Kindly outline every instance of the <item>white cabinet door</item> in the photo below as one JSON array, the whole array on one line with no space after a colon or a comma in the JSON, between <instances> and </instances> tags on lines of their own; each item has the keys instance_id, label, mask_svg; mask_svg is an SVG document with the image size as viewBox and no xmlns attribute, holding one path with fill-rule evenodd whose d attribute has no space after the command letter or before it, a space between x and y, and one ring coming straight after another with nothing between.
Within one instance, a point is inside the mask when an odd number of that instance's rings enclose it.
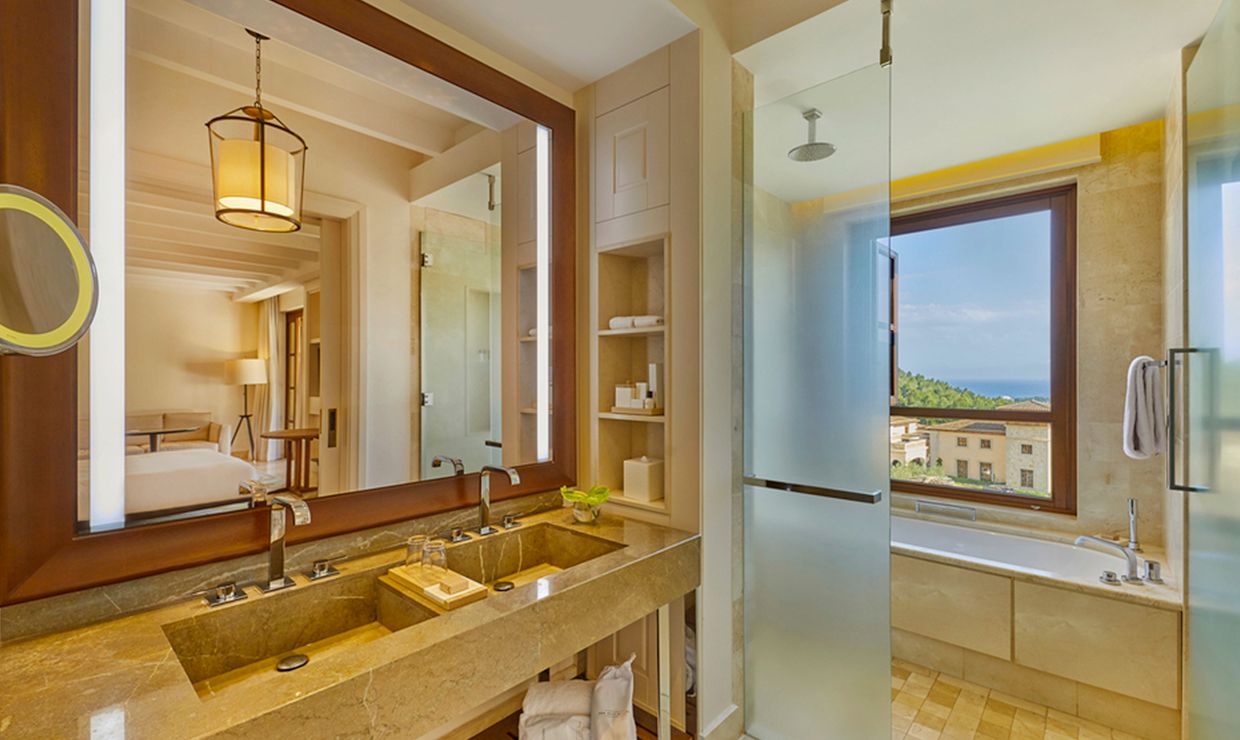
<instances>
[{"instance_id":1,"label":"white cabinet door","mask_svg":"<svg viewBox=\"0 0 1240 740\"><path fill-rule=\"evenodd\" d=\"M634 704L650 714L657 714L658 708L657 663L657 619L655 614L651 614L597 643L591 648L588 663L588 675L593 680L604 667L621 663L628 659L630 655L637 655L632 666L634 678Z\"/></svg>"},{"instance_id":2,"label":"white cabinet door","mask_svg":"<svg viewBox=\"0 0 1240 740\"><path fill-rule=\"evenodd\" d=\"M601 222L669 204L669 88L665 87L596 118L595 176L596 220Z\"/></svg>"}]
</instances>

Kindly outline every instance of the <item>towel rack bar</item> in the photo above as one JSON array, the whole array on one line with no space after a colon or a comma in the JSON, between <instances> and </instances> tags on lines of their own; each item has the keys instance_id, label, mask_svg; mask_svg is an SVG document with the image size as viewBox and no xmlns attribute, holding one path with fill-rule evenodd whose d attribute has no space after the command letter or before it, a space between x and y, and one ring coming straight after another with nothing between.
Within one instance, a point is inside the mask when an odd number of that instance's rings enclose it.
<instances>
[{"instance_id":1,"label":"towel rack bar","mask_svg":"<svg viewBox=\"0 0 1240 740\"><path fill-rule=\"evenodd\" d=\"M746 476L742 479L745 485L817 496L822 497L871 504L879 503L882 499L882 489L869 492L863 492L778 481L750 476Z\"/></svg>"}]
</instances>

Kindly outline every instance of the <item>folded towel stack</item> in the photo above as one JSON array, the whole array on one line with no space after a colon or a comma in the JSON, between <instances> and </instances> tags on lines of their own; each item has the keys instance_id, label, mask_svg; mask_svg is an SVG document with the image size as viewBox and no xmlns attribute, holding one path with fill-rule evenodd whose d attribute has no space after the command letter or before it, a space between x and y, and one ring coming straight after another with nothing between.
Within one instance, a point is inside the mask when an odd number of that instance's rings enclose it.
<instances>
[{"instance_id":1,"label":"folded towel stack","mask_svg":"<svg viewBox=\"0 0 1240 740\"><path fill-rule=\"evenodd\" d=\"M664 321L663 317L658 315L639 315L637 316L620 316L612 317L609 321L609 328L614 330L618 329L639 328L649 328L663 325Z\"/></svg>"},{"instance_id":2,"label":"folded towel stack","mask_svg":"<svg viewBox=\"0 0 1240 740\"><path fill-rule=\"evenodd\" d=\"M536 683L530 686L523 701L522 714L519 724L519 731L521 739L540 740L591 740L591 710L595 682L574 680Z\"/></svg>"},{"instance_id":3,"label":"folded towel stack","mask_svg":"<svg viewBox=\"0 0 1240 740\"><path fill-rule=\"evenodd\" d=\"M631 665L636 656L631 656L624 664L603 668L597 681L578 680L535 683L527 690L519 723L520 740L636 740L636 725L633 713L633 675Z\"/></svg>"}]
</instances>

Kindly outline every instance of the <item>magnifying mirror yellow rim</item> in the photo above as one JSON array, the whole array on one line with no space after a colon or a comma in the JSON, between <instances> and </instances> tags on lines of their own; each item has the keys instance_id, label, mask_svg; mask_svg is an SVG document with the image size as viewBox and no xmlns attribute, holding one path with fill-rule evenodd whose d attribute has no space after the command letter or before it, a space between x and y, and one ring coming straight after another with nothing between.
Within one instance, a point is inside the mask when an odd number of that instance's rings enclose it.
<instances>
[{"instance_id":1,"label":"magnifying mirror yellow rim","mask_svg":"<svg viewBox=\"0 0 1240 740\"><path fill-rule=\"evenodd\" d=\"M73 310L64 322L49 331L38 333L22 332L0 323L0 352L10 351L22 354L39 355L55 354L74 345L88 329L97 305L97 277L94 264L78 229L59 208L39 194L19 186L0 183L0 210L14 210L26 213L39 219L52 230L69 253L77 276L78 292Z\"/></svg>"}]
</instances>

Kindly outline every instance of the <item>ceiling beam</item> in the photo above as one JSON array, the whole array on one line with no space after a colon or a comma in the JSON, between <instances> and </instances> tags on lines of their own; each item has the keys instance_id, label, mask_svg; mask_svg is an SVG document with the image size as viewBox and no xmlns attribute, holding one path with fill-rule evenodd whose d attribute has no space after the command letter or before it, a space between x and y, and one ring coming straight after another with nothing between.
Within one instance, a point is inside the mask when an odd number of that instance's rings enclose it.
<instances>
[{"instance_id":1,"label":"ceiling beam","mask_svg":"<svg viewBox=\"0 0 1240 740\"><path fill-rule=\"evenodd\" d=\"M434 155L452 146L459 123L450 126L395 107L324 80L313 68L299 69L283 65L265 55L263 67L264 101L276 109L285 108L417 152ZM142 11L131 9L128 23L129 55L238 93L238 106L252 100L254 85L254 66L249 37L239 34L247 49L234 52L219 39ZM435 119L445 117L436 111ZM319 65L327 63L316 59Z\"/></svg>"}]
</instances>

